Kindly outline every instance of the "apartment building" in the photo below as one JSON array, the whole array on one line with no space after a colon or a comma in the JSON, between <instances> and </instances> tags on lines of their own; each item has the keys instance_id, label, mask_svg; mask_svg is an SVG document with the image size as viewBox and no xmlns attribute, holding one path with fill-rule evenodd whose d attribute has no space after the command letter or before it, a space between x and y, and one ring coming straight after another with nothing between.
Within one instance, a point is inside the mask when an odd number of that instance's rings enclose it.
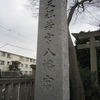
<instances>
[{"instance_id":1,"label":"apartment building","mask_svg":"<svg viewBox=\"0 0 100 100\"><path fill-rule=\"evenodd\" d=\"M7 52L3 51L0 51L0 67L1 71L5 71L9 70L9 64L10 66L12 61L17 61L21 62L19 66L19 67L21 70L23 74L32 74L32 69L30 65L33 65L31 64L36 65L36 59L31 58L19 55Z\"/></svg>"}]
</instances>

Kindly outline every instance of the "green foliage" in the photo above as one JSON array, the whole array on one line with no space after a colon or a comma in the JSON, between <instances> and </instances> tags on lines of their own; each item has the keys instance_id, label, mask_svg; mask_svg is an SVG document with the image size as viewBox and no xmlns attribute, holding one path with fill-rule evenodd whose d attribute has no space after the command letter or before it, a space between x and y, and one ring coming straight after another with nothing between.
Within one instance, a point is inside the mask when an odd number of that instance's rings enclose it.
<instances>
[{"instance_id":1,"label":"green foliage","mask_svg":"<svg viewBox=\"0 0 100 100\"><path fill-rule=\"evenodd\" d=\"M90 50L88 49L77 49L77 48L76 46L77 59L79 64L77 64L83 68L86 67L90 69Z\"/></svg>"},{"instance_id":2,"label":"green foliage","mask_svg":"<svg viewBox=\"0 0 100 100\"><path fill-rule=\"evenodd\" d=\"M87 68L84 68L80 67L80 72L83 83L85 94L85 96L86 100L99 100L100 98L100 86L97 81L98 80L97 77L97 73L95 73L97 72L93 73Z\"/></svg>"},{"instance_id":3,"label":"green foliage","mask_svg":"<svg viewBox=\"0 0 100 100\"><path fill-rule=\"evenodd\" d=\"M12 61L12 63L13 64L9 65L9 70L12 71L16 71L20 70L19 67L20 62L18 61Z\"/></svg>"},{"instance_id":4,"label":"green foliage","mask_svg":"<svg viewBox=\"0 0 100 100\"><path fill-rule=\"evenodd\" d=\"M10 71L14 70L14 66L13 65L9 65L9 71Z\"/></svg>"},{"instance_id":5,"label":"green foliage","mask_svg":"<svg viewBox=\"0 0 100 100\"><path fill-rule=\"evenodd\" d=\"M90 71L90 49L77 49L77 45L80 44L84 44L89 41L88 39L78 40L77 38L76 45L76 50L78 62L78 64L80 71L81 76L84 88L85 94L85 100L99 100L100 98L100 49L97 49L97 62L98 72L94 72L94 73Z\"/></svg>"}]
</instances>

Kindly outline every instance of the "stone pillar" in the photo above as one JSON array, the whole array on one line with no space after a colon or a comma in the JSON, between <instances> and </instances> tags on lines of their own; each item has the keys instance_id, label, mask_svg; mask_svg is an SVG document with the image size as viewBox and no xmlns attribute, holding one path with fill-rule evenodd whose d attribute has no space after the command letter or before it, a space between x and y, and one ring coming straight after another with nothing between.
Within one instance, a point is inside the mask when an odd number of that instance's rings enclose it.
<instances>
[{"instance_id":1,"label":"stone pillar","mask_svg":"<svg viewBox=\"0 0 100 100\"><path fill-rule=\"evenodd\" d=\"M34 64L30 65L32 69L32 76L35 80L35 76L36 72L35 74L36 70L36 65L32 65Z\"/></svg>"},{"instance_id":2,"label":"stone pillar","mask_svg":"<svg viewBox=\"0 0 100 100\"><path fill-rule=\"evenodd\" d=\"M66 0L40 0L40 4L39 23L38 39L37 58L37 66L36 70L35 91L35 100L70 100L70 98L69 93L70 95L69 86L69 66L68 47L68 36L67 23L66 4Z\"/></svg>"},{"instance_id":3,"label":"stone pillar","mask_svg":"<svg viewBox=\"0 0 100 100\"><path fill-rule=\"evenodd\" d=\"M97 57L95 44L95 37L90 37L90 56L91 68L92 73L93 72L97 72Z\"/></svg>"},{"instance_id":4,"label":"stone pillar","mask_svg":"<svg viewBox=\"0 0 100 100\"><path fill-rule=\"evenodd\" d=\"M91 72L95 72L96 76L97 80L96 78L95 84L98 85L98 78L97 65L97 60L96 47L96 43L95 45L96 41L95 43L95 37L93 36L91 37L90 38L90 58L91 68Z\"/></svg>"}]
</instances>

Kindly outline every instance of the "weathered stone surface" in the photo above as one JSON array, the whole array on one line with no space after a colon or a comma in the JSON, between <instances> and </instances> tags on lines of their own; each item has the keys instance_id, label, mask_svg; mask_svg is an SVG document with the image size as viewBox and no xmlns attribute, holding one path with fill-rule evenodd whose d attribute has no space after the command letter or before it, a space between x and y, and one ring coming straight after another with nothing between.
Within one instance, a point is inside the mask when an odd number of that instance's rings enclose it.
<instances>
[{"instance_id":1,"label":"weathered stone surface","mask_svg":"<svg viewBox=\"0 0 100 100\"><path fill-rule=\"evenodd\" d=\"M39 24L38 40L37 57L37 64L36 69L35 94L35 100L70 100L69 97L70 99L69 93L70 95L69 86L69 66L68 47L67 21L66 18L67 18L66 13L66 0L40 0L40 5Z\"/></svg>"},{"instance_id":2,"label":"weathered stone surface","mask_svg":"<svg viewBox=\"0 0 100 100\"><path fill-rule=\"evenodd\" d=\"M71 100L85 100L84 90L81 78L79 72L77 60L75 49L75 47L74 47L70 36L70 32L68 35L69 45L69 55L70 69L70 81L71 93L71 97L70 95Z\"/></svg>"}]
</instances>

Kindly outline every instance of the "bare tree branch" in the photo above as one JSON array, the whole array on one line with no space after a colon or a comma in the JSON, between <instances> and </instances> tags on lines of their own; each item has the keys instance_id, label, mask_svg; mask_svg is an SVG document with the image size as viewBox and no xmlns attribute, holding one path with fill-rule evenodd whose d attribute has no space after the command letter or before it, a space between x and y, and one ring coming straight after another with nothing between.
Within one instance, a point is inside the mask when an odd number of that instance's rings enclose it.
<instances>
[{"instance_id":1,"label":"bare tree branch","mask_svg":"<svg viewBox=\"0 0 100 100\"><path fill-rule=\"evenodd\" d=\"M89 9L94 9L92 10L96 9L96 12L98 10L99 12L100 4L100 0L66 0L67 2L67 14L68 26L69 26L72 20L72 19L76 20L75 17L76 17L78 21L80 19L78 18L84 14L84 13L88 13L90 12L86 10ZM39 0L27 0L29 1L29 5L27 5L27 8L31 11L32 15L33 16L37 16L38 15L39 7ZM86 17L87 16L84 16L84 20ZM99 17L98 18L99 20Z\"/></svg>"},{"instance_id":2,"label":"bare tree branch","mask_svg":"<svg viewBox=\"0 0 100 100\"><path fill-rule=\"evenodd\" d=\"M78 0L77 0L77 4L76 2L75 4L71 9L67 19L68 21L68 27L72 19L74 13L77 7L79 8L81 4L82 9L83 7L83 12L85 8L84 7L84 3L88 1L89 2L91 1L89 0L83 0L79 2Z\"/></svg>"},{"instance_id":3,"label":"bare tree branch","mask_svg":"<svg viewBox=\"0 0 100 100\"><path fill-rule=\"evenodd\" d=\"M33 17L38 16L39 10L39 0L28 0L29 4L26 5L26 9L27 7L31 12Z\"/></svg>"}]
</instances>

